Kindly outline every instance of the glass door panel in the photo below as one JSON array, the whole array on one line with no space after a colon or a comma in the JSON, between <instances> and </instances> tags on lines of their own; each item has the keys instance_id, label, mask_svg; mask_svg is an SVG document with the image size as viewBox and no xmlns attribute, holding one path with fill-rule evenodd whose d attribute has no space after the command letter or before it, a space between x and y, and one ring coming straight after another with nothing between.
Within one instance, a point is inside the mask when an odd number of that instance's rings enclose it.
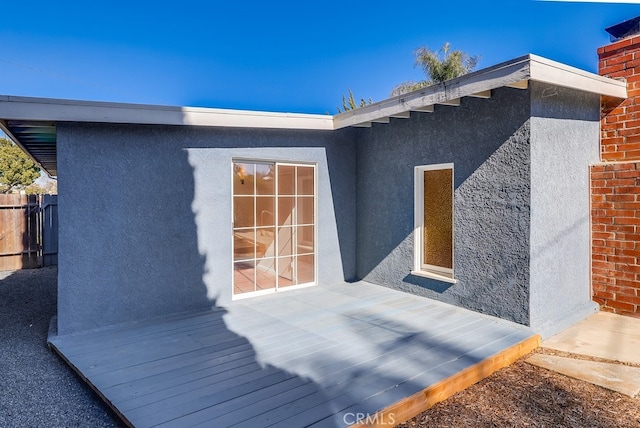
<instances>
[{"instance_id":1,"label":"glass door panel","mask_svg":"<svg viewBox=\"0 0 640 428\"><path fill-rule=\"evenodd\" d=\"M275 195L275 164L255 164L256 186L256 195Z\"/></svg>"},{"instance_id":2,"label":"glass door panel","mask_svg":"<svg viewBox=\"0 0 640 428\"><path fill-rule=\"evenodd\" d=\"M234 295L254 292L275 291L280 288L313 284L315 280L315 166L266 163L233 162L233 225Z\"/></svg>"},{"instance_id":3,"label":"glass door panel","mask_svg":"<svg viewBox=\"0 0 640 428\"><path fill-rule=\"evenodd\" d=\"M314 224L314 197L305 196L303 197L298 197L296 205L297 211L297 219L296 223L299 225L310 224L308 225Z\"/></svg>"},{"instance_id":4,"label":"glass door panel","mask_svg":"<svg viewBox=\"0 0 640 428\"><path fill-rule=\"evenodd\" d=\"M315 180L314 167L308 166L297 166L297 194L302 195L313 196L315 193Z\"/></svg>"},{"instance_id":5,"label":"glass door panel","mask_svg":"<svg viewBox=\"0 0 640 428\"><path fill-rule=\"evenodd\" d=\"M315 240L314 227L312 226L298 226L296 232L297 236L296 243L296 254L312 254L315 252L314 247L314 238Z\"/></svg>"},{"instance_id":6,"label":"glass door panel","mask_svg":"<svg viewBox=\"0 0 640 428\"><path fill-rule=\"evenodd\" d=\"M312 255L297 256L297 274L298 284L302 284L314 282L315 278L314 256Z\"/></svg>"},{"instance_id":7,"label":"glass door panel","mask_svg":"<svg viewBox=\"0 0 640 428\"><path fill-rule=\"evenodd\" d=\"M245 260L251 260L255 258L255 229L236 229L234 232L234 261Z\"/></svg>"},{"instance_id":8,"label":"glass door panel","mask_svg":"<svg viewBox=\"0 0 640 428\"><path fill-rule=\"evenodd\" d=\"M278 226L291 226L294 222L294 216L295 198L286 196L282 197L278 196Z\"/></svg>"},{"instance_id":9,"label":"glass door panel","mask_svg":"<svg viewBox=\"0 0 640 428\"><path fill-rule=\"evenodd\" d=\"M282 227L278 229L278 256L289 256L294 254L294 227Z\"/></svg>"},{"instance_id":10,"label":"glass door panel","mask_svg":"<svg viewBox=\"0 0 640 428\"><path fill-rule=\"evenodd\" d=\"M254 195L254 184L255 166L254 164L238 163L234 163L233 190L233 195Z\"/></svg>"},{"instance_id":11,"label":"glass door panel","mask_svg":"<svg viewBox=\"0 0 640 428\"><path fill-rule=\"evenodd\" d=\"M278 260L278 287L286 287L296 285L294 267L295 269L294 261L294 257L279 257Z\"/></svg>"},{"instance_id":12,"label":"glass door panel","mask_svg":"<svg viewBox=\"0 0 640 428\"><path fill-rule=\"evenodd\" d=\"M255 291L255 262L251 261L234 262L234 294L246 293Z\"/></svg>"},{"instance_id":13,"label":"glass door panel","mask_svg":"<svg viewBox=\"0 0 640 428\"><path fill-rule=\"evenodd\" d=\"M295 166L287 166L277 165L278 195L295 195Z\"/></svg>"}]
</instances>

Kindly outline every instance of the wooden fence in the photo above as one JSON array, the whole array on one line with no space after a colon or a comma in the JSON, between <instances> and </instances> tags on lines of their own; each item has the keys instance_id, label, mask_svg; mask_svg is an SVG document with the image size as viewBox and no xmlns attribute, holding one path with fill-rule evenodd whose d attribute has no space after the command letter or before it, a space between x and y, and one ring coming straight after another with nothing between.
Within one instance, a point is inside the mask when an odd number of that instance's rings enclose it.
<instances>
[{"instance_id":1,"label":"wooden fence","mask_svg":"<svg viewBox=\"0 0 640 428\"><path fill-rule=\"evenodd\" d=\"M57 227L57 195L34 195L0 194L0 270L9 270L35 268L45 266L57 265L58 232Z\"/></svg>"}]
</instances>

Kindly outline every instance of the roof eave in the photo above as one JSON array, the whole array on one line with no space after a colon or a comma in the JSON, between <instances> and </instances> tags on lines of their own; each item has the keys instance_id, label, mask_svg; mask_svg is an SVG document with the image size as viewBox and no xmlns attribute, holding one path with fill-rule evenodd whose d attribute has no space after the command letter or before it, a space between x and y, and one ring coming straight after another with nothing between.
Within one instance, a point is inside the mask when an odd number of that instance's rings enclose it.
<instances>
[{"instance_id":1,"label":"roof eave","mask_svg":"<svg viewBox=\"0 0 640 428\"><path fill-rule=\"evenodd\" d=\"M610 97L621 99L627 98L627 86L626 81L609 78L592 73L551 60L536 55L530 54L530 80L546 83Z\"/></svg>"},{"instance_id":2,"label":"roof eave","mask_svg":"<svg viewBox=\"0 0 640 428\"><path fill-rule=\"evenodd\" d=\"M51 178L56 177L58 171L51 171L43 166L39 160L35 158L31 152L25 147L19 139L15 137L6 125L6 123L4 120L0 120L0 128L4 133L10 140L24 151L33 162Z\"/></svg>"},{"instance_id":3,"label":"roof eave","mask_svg":"<svg viewBox=\"0 0 640 428\"><path fill-rule=\"evenodd\" d=\"M0 96L0 118L7 120L24 120L66 122L81 122L161 125L259 128L333 130L333 116L327 115L301 114L203 108L163 106L68 100L7 96Z\"/></svg>"},{"instance_id":4,"label":"roof eave","mask_svg":"<svg viewBox=\"0 0 640 428\"><path fill-rule=\"evenodd\" d=\"M479 96L499 87L510 87L526 89L528 81L537 81L621 99L627 98L626 83L591 73L535 55L530 54L447 81L363 107L338 114L334 118L335 129L351 126L366 126L373 122L380 122L392 117L401 117L411 111L433 111L433 106L439 104L449 104L453 101L458 102L460 98L470 96Z\"/></svg>"}]
</instances>

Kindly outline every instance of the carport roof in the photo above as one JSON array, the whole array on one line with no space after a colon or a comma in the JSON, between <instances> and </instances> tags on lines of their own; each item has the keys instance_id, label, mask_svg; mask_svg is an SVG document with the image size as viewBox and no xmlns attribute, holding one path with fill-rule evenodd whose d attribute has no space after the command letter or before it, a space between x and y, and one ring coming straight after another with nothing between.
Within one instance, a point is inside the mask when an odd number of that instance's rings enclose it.
<instances>
[{"instance_id":1,"label":"carport roof","mask_svg":"<svg viewBox=\"0 0 640 428\"><path fill-rule=\"evenodd\" d=\"M206 108L179 107L8 96L0 96L0 126L10 138L23 148L50 175L57 175L56 158L56 125L61 122L109 123L221 127L333 130L349 127L369 127L373 123L388 123L391 118L408 118L411 111L433 112L435 105L459 105L462 97L490 98L492 89L503 87L526 89L531 80L621 99L627 98L626 82L601 76L534 55L529 54L455 79L381 101L364 107L334 115L263 112Z\"/></svg>"}]
</instances>

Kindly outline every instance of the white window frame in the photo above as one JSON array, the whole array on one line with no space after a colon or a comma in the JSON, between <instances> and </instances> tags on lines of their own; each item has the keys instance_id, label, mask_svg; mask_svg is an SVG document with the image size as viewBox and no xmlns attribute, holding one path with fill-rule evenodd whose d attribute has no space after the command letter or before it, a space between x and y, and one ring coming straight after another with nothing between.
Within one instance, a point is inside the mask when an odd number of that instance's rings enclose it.
<instances>
[{"instance_id":1,"label":"white window frame","mask_svg":"<svg viewBox=\"0 0 640 428\"><path fill-rule=\"evenodd\" d=\"M454 269L431 265L423 263L424 257L424 235L423 228L425 199L424 201L424 171L450 169L453 176L454 172L454 163L443 163L439 164L416 166L414 169L414 267L410 274L414 275L446 282L451 283L456 283L457 281L454 276ZM455 235L454 225L452 223L452 261L454 261L455 252L453 238ZM452 179L452 213L454 213L454 184ZM455 266L455 262L451 265Z\"/></svg>"},{"instance_id":2,"label":"white window frame","mask_svg":"<svg viewBox=\"0 0 640 428\"><path fill-rule=\"evenodd\" d=\"M231 163L231 208L231 241L232 245L231 264L231 296L232 301L293 290L310 287L318 285L318 190L319 186L318 179L318 167L317 163L272 160L247 158L232 158ZM233 191L233 165L236 163L267 164L275 164L276 170L280 166L299 166L312 167L314 175L314 192L313 196L314 200L313 214L314 218L314 249L313 253L314 261L314 279L310 282L301 284L279 287L277 279L275 288L242 293L237 295L234 290L234 270L235 261L233 255L233 237L234 225L233 220L234 216ZM274 180L275 211L274 215L276 220L275 228L277 237L278 199L278 184L276 171ZM278 265L280 257L274 255L275 271L278 272ZM295 180L296 189L295 194L297 197L297 180ZM278 245L276 240L276 249Z\"/></svg>"}]
</instances>

